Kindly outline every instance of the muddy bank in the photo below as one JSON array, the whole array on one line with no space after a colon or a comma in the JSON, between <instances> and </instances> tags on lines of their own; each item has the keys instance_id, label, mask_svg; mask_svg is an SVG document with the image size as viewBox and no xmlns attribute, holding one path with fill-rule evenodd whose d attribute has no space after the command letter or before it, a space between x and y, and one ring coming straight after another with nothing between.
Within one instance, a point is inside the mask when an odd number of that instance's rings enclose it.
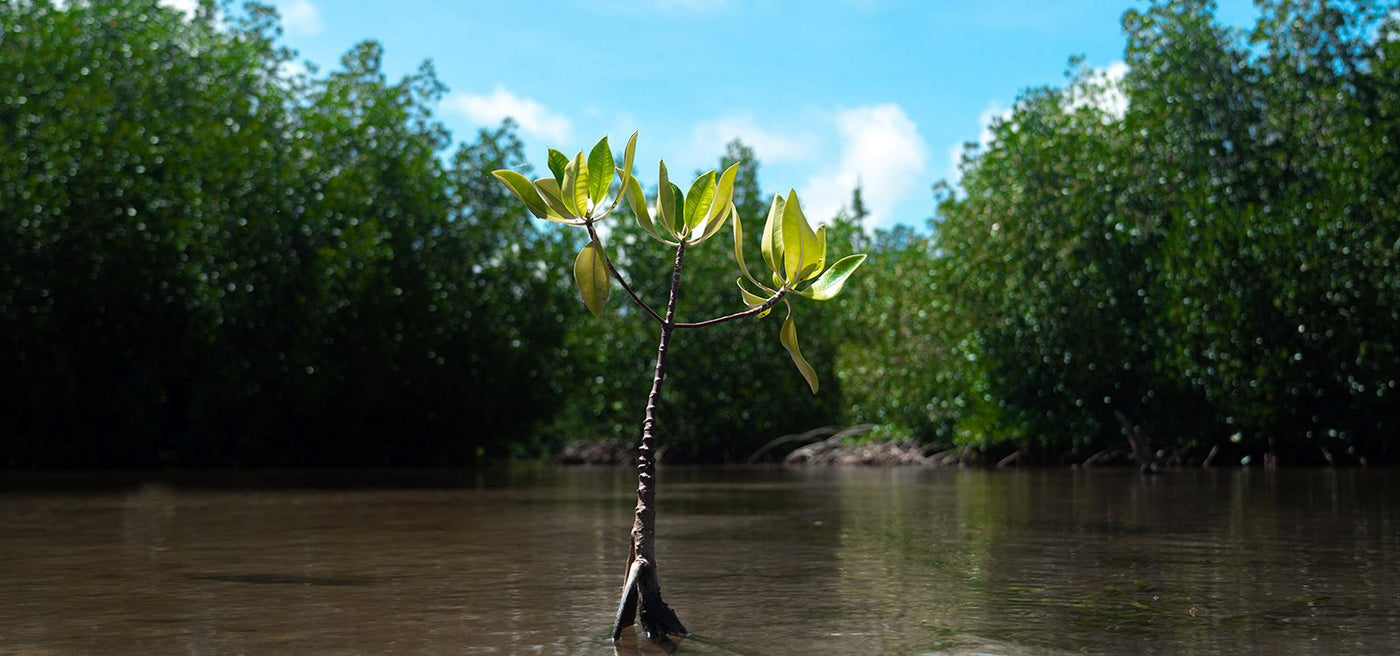
<instances>
[{"instance_id":1,"label":"muddy bank","mask_svg":"<svg viewBox=\"0 0 1400 656\"><path fill-rule=\"evenodd\" d=\"M940 467L955 466L999 469L1020 466L1057 466L1075 468L1117 467L1136 467L1147 473L1183 467L1243 466L1260 465L1268 469L1279 465L1279 459L1272 453L1254 454L1215 447L1208 449L1179 446L1150 447L1131 425L1125 425L1125 438L1121 447L1091 450L1078 448L1069 451L1025 450L1008 445L992 446L933 444L890 432L888 428L867 424L843 428L823 427L775 438L758 449L745 460L745 464L782 464L796 466ZM575 465L632 465L636 456L635 445L606 440L580 440L568 444L549 460L552 464ZM1368 465L1364 456L1349 462L1325 453L1327 465ZM666 461L663 448L660 459Z\"/></svg>"}]
</instances>

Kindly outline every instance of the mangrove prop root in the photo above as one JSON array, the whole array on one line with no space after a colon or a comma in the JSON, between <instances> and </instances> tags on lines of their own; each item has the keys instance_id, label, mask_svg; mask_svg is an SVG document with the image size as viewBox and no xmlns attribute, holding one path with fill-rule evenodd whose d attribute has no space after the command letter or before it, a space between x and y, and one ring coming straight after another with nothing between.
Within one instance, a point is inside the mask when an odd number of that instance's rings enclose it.
<instances>
[{"instance_id":1,"label":"mangrove prop root","mask_svg":"<svg viewBox=\"0 0 1400 656\"><path fill-rule=\"evenodd\" d=\"M641 562L634 559L630 563L628 572L625 580L619 605L615 619L612 635L612 641L617 642L621 636L624 628L634 625L637 608L638 592L637 581L642 566Z\"/></svg>"},{"instance_id":2,"label":"mangrove prop root","mask_svg":"<svg viewBox=\"0 0 1400 656\"><path fill-rule=\"evenodd\" d=\"M612 638L615 643L622 635L624 628L633 625L635 616L640 618L641 632L648 640L664 648L673 647L670 636L688 636L689 632L679 620L676 614L663 600L655 566L641 559L635 559L629 569L613 628Z\"/></svg>"},{"instance_id":3,"label":"mangrove prop root","mask_svg":"<svg viewBox=\"0 0 1400 656\"><path fill-rule=\"evenodd\" d=\"M681 623L673 610L663 601L655 567L645 563L640 569L636 586L639 598L639 615L642 631L646 638L655 643L664 647L670 643L669 635L684 636L690 634Z\"/></svg>"}]
</instances>

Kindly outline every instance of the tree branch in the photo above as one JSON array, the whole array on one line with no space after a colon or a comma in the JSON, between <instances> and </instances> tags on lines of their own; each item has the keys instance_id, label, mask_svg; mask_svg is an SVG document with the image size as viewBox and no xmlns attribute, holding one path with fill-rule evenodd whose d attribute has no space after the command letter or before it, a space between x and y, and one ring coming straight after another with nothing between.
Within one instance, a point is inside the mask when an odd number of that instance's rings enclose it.
<instances>
[{"instance_id":1,"label":"tree branch","mask_svg":"<svg viewBox=\"0 0 1400 656\"><path fill-rule=\"evenodd\" d=\"M666 321L661 316L642 300L622 276L606 253L603 248L603 258L606 266L612 277L617 280L624 290L638 307L645 311L651 318L659 324L665 325ZM593 221L586 221L585 225L592 240L601 244L601 240L598 236Z\"/></svg>"},{"instance_id":2,"label":"tree branch","mask_svg":"<svg viewBox=\"0 0 1400 656\"><path fill-rule=\"evenodd\" d=\"M673 327L683 329L702 328L720 324L761 314L771 309L784 297L788 290L781 289L761 305L749 309L745 311L703 321L690 323L675 323Z\"/></svg>"}]
</instances>

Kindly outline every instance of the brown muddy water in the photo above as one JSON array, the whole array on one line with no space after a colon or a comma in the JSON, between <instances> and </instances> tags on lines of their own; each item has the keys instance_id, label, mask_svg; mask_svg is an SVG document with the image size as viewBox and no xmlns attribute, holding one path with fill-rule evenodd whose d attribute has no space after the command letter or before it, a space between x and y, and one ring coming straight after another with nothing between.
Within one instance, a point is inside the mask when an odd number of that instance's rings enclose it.
<instances>
[{"instance_id":1,"label":"brown muddy water","mask_svg":"<svg viewBox=\"0 0 1400 656\"><path fill-rule=\"evenodd\" d=\"M1129 471L786 470L662 468L659 481L659 564L666 599L695 634L678 653L776 656L794 654L1400 654L1400 470L1190 470L1146 478ZM516 468L485 471L348 474L195 474L123 479L82 476L0 477L0 654L517 654L614 655L607 634L621 579L633 497L630 470Z\"/></svg>"}]
</instances>

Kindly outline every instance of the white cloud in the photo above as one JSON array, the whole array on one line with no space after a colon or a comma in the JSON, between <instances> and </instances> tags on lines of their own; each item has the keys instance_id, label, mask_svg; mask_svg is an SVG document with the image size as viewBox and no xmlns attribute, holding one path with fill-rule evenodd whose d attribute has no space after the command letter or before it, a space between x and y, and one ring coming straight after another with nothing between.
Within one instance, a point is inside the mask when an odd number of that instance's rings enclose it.
<instances>
[{"instance_id":1,"label":"white cloud","mask_svg":"<svg viewBox=\"0 0 1400 656\"><path fill-rule=\"evenodd\" d=\"M304 61L294 60L288 60L280 64L278 70L279 77L286 79L292 79L308 75L310 71L307 65Z\"/></svg>"},{"instance_id":2,"label":"white cloud","mask_svg":"<svg viewBox=\"0 0 1400 656\"><path fill-rule=\"evenodd\" d=\"M853 189L859 184L870 213L867 227L887 228L899 222L913 222L923 217L894 216L891 210L910 195L922 189L927 166L927 147L915 124L897 104L883 104L838 110L833 117L841 142L841 154L837 164L813 176L800 193L806 215L814 221L829 221L850 200Z\"/></svg>"},{"instance_id":3,"label":"white cloud","mask_svg":"<svg viewBox=\"0 0 1400 656\"><path fill-rule=\"evenodd\" d=\"M808 134L784 134L762 127L749 114L738 114L700 122L691 131L688 152L711 156L723 153L726 144L737 137L753 150L760 162L768 163L799 160L812 157L816 148L816 138Z\"/></svg>"},{"instance_id":4,"label":"white cloud","mask_svg":"<svg viewBox=\"0 0 1400 656\"><path fill-rule=\"evenodd\" d=\"M1066 90L1067 105L1066 109L1072 111L1084 107L1095 107L1102 112L1105 121L1118 121L1125 115L1128 105L1128 99L1121 89L1121 81L1128 71L1128 67L1124 61L1117 61L1103 68L1090 71L1082 82Z\"/></svg>"},{"instance_id":5,"label":"white cloud","mask_svg":"<svg viewBox=\"0 0 1400 656\"><path fill-rule=\"evenodd\" d=\"M283 25L287 31L291 33L312 36L319 34L324 31L325 27L319 9L309 0L284 0L278 3L278 8L282 18Z\"/></svg>"},{"instance_id":6,"label":"white cloud","mask_svg":"<svg viewBox=\"0 0 1400 656\"><path fill-rule=\"evenodd\" d=\"M521 130L528 135L553 143L565 143L570 140L571 126L570 121L562 115L551 111L535 100L520 97L499 86L491 93L486 95L459 93L450 94L443 102L444 109L460 113L481 126L493 126L509 116L519 124Z\"/></svg>"},{"instance_id":7,"label":"white cloud","mask_svg":"<svg viewBox=\"0 0 1400 656\"><path fill-rule=\"evenodd\" d=\"M198 0L159 0L159 5L179 10L188 16L193 16L198 6Z\"/></svg>"}]
</instances>

